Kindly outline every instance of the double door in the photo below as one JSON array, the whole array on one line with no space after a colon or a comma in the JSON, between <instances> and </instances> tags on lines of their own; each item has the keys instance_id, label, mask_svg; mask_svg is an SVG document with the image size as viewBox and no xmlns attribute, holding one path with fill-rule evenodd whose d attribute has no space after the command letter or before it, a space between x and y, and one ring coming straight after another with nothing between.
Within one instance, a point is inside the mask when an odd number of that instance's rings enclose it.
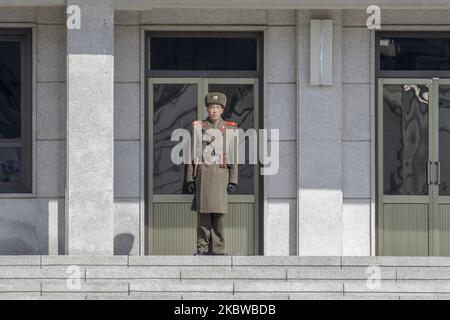
<instances>
[{"instance_id":1,"label":"double door","mask_svg":"<svg viewBox=\"0 0 450 320\"><path fill-rule=\"evenodd\" d=\"M223 79L213 78L149 78L148 132L148 167L149 177L148 182L147 253L155 255L192 255L196 250L196 212L190 209L194 196L187 193L185 179L185 165L172 163L171 158L172 149L180 141L171 141L171 134L174 130L183 128L190 131L193 120L206 118L207 114L204 102L205 95L211 91L220 91L227 95L227 105L223 115L224 120L236 122L239 128L245 131L249 129L258 129L258 98L259 94L258 79L248 78ZM241 255L253 255L259 253L259 227L260 221L258 213L259 177L259 169L257 165L251 164L246 160L246 164L239 164L238 190L228 197L228 212L225 218L225 249L228 254ZM247 139L245 150L249 152L249 143Z\"/></svg>"},{"instance_id":2,"label":"double door","mask_svg":"<svg viewBox=\"0 0 450 320\"><path fill-rule=\"evenodd\" d=\"M378 126L377 145L377 221L378 239L377 254L397 256L450 256L450 79L390 79L378 80L378 96L377 119Z\"/></svg>"}]
</instances>

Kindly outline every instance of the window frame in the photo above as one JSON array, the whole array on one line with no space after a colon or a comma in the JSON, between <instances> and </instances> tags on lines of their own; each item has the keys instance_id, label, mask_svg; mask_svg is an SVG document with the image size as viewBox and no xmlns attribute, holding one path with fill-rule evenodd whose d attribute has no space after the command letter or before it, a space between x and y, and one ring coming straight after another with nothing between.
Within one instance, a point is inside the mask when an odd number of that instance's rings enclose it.
<instances>
[{"instance_id":1,"label":"window frame","mask_svg":"<svg viewBox=\"0 0 450 320\"><path fill-rule=\"evenodd\" d=\"M24 194L33 193L33 146L32 142L33 136L33 116L32 101L33 97L32 86L32 68L33 64L32 59L32 28L0 28L0 41L19 41L21 49L21 111L21 136L20 140L22 165L21 178L20 183L0 183L0 194L13 194L11 193Z\"/></svg>"},{"instance_id":2,"label":"window frame","mask_svg":"<svg viewBox=\"0 0 450 320\"><path fill-rule=\"evenodd\" d=\"M263 45L263 36L260 32L225 31L221 32L217 31L203 31L199 32L193 31L188 31L184 32L178 31L153 31L151 32L146 32L146 52L145 59L146 67L145 72L146 78L153 78L164 77L175 78L179 77L210 78L262 78L263 72L262 65ZM257 69L248 71L220 70L151 70L151 59L150 55L151 51L151 37L164 37L168 38L173 37L180 37L193 38L197 37L222 38L252 38L256 40Z\"/></svg>"},{"instance_id":3,"label":"window frame","mask_svg":"<svg viewBox=\"0 0 450 320\"><path fill-rule=\"evenodd\" d=\"M450 78L450 70L447 71L443 70L380 70L380 39L385 37L400 38L443 38L447 37L450 38L450 31L375 31L375 78L431 78L435 77Z\"/></svg>"}]
</instances>

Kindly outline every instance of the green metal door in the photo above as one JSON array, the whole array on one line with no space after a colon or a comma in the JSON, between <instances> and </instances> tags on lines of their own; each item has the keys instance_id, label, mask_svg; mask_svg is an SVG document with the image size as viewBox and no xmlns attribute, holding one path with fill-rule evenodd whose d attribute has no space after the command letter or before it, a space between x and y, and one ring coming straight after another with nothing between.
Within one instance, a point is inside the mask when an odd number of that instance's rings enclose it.
<instances>
[{"instance_id":1,"label":"green metal door","mask_svg":"<svg viewBox=\"0 0 450 320\"><path fill-rule=\"evenodd\" d=\"M450 255L450 175L450 156L449 152L450 132L450 81L434 79L378 79L378 146L377 209L378 255L409 256Z\"/></svg>"},{"instance_id":2,"label":"green metal door","mask_svg":"<svg viewBox=\"0 0 450 320\"><path fill-rule=\"evenodd\" d=\"M184 172L185 166L172 163L170 156L172 147L179 142L170 140L172 131L179 128L189 129L193 120L206 118L204 98L209 89L225 92L228 99L227 107L223 116L225 120L237 122L239 127L244 130L258 127L258 79L162 78L149 78L149 107L148 111L149 153L148 206L147 231L147 253L155 255L192 255L196 250L196 212L189 210L194 196L187 193L185 189ZM225 219L226 253L236 255L252 255L258 253L258 183L259 175L257 165L244 164L239 166L239 183L237 192L229 196L228 213Z\"/></svg>"},{"instance_id":3,"label":"green metal door","mask_svg":"<svg viewBox=\"0 0 450 320\"><path fill-rule=\"evenodd\" d=\"M435 123L436 123L435 138L437 141L435 166L437 178L433 187L433 193L437 195L436 206L436 251L436 255L445 256L450 256L450 79L434 79L437 88L438 102L436 107L437 109Z\"/></svg>"}]
</instances>

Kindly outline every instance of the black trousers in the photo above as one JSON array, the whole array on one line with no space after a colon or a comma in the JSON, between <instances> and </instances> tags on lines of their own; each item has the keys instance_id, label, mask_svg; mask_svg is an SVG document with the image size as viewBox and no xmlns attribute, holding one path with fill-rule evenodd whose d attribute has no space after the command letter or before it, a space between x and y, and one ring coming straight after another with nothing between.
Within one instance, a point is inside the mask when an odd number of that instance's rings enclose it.
<instances>
[{"instance_id":1,"label":"black trousers","mask_svg":"<svg viewBox=\"0 0 450 320\"><path fill-rule=\"evenodd\" d=\"M199 252L213 254L224 254L225 245L224 232L224 213L203 213L197 212L197 251Z\"/></svg>"}]
</instances>

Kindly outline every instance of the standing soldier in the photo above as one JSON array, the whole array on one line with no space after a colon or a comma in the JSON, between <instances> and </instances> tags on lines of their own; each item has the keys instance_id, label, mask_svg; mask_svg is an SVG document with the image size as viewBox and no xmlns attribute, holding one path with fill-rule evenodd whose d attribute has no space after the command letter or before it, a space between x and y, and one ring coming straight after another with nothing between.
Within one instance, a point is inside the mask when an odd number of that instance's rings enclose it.
<instances>
[{"instance_id":1,"label":"standing soldier","mask_svg":"<svg viewBox=\"0 0 450 320\"><path fill-rule=\"evenodd\" d=\"M188 164L186 172L187 192L196 194L193 209L197 211L197 255L225 255L224 222L224 216L227 212L227 194L235 191L238 180L237 145L237 123L223 121L222 114L226 105L226 96L219 92L210 92L205 97L205 105L207 109L208 117L202 121L193 121L193 133L200 131L201 142L200 155L194 151L194 161ZM232 161L227 162L227 148L232 143ZM230 131L234 134L229 135Z\"/></svg>"}]
</instances>

